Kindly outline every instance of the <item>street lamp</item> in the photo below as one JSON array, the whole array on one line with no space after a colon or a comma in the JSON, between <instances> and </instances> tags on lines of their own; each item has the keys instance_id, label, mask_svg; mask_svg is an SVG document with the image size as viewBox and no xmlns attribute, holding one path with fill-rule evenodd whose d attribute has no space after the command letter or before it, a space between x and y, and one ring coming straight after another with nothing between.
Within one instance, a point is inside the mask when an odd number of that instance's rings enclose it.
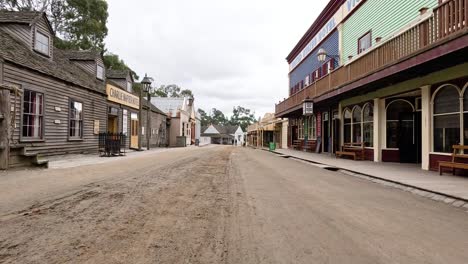
<instances>
[{"instance_id":1,"label":"street lamp","mask_svg":"<svg viewBox=\"0 0 468 264\"><path fill-rule=\"evenodd\" d=\"M324 48L320 48L317 54L318 61L323 63L324 62L326 61L327 57L330 58L332 58L338 60L339 58L339 56L337 55L328 55L326 50Z\"/></svg>"},{"instance_id":2,"label":"street lamp","mask_svg":"<svg viewBox=\"0 0 468 264\"><path fill-rule=\"evenodd\" d=\"M145 74L145 76L141 82L142 87L142 91L146 93L147 95L147 129L146 133L147 143L147 150L150 150L150 146L151 128L151 123L150 125L151 120L150 115L151 109L151 96L152 88L151 86L153 79Z\"/></svg>"}]
</instances>

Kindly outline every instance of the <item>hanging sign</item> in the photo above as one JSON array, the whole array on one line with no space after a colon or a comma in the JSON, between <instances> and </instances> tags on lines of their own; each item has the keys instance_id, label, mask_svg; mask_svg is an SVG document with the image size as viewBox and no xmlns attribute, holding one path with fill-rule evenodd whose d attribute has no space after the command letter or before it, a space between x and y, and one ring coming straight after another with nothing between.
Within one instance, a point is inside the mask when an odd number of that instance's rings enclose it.
<instances>
[{"instance_id":1,"label":"hanging sign","mask_svg":"<svg viewBox=\"0 0 468 264\"><path fill-rule=\"evenodd\" d=\"M313 115L314 113L314 103L312 102L304 102L303 105L303 114L304 116Z\"/></svg>"}]
</instances>

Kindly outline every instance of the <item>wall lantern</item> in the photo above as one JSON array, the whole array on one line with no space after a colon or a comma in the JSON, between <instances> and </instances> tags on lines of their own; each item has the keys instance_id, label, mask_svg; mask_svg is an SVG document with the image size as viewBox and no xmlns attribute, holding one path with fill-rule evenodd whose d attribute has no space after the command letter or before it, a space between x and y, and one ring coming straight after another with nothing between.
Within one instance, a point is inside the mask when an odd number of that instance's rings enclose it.
<instances>
[{"instance_id":1,"label":"wall lantern","mask_svg":"<svg viewBox=\"0 0 468 264\"><path fill-rule=\"evenodd\" d=\"M328 55L326 50L324 48L320 48L318 51L317 56L319 62L325 62L327 58L332 58L338 60L339 58L339 56L337 55Z\"/></svg>"}]
</instances>

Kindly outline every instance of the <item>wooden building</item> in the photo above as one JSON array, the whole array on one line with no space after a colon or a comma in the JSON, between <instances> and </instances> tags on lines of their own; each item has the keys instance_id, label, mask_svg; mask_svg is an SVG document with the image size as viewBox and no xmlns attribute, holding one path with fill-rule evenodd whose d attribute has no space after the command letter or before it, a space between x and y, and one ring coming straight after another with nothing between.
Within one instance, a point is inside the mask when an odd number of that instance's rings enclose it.
<instances>
[{"instance_id":1,"label":"wooden building","mask_svg":"<svg viewBox=\"0 0 468 264\"><path fill-rule=\"evenodd\" d=\"M468 111L468 56L468 2L456 0L383 1L373 0L359 1L331 0L327 6L293 49L287 58L290 68L290 78L289 97L275 105L275 116L289 118L288 145L292 146L296 141L314 141L321 145L319 149L325 153L334 153L346 144L360 145L364 150L364 159L379 162L395 162L419 164L423 170L436 169L439 161L449 159L453 144L468 145L468 122L465 116ZM336 60L335 66L329 64L329 60ZM318 66L309 61L320 62Z\"/></svg>"},{"instance_id":2,"label":"wooden building","mask_svg":"<svg viewBox=\"0 0 468 264\"><path fill-rule=\"evenodd\" d=\"M74 153L93 153L98 151L98 133L106 131L107 117L107 107L105 85L105 70L99 53L94 53L94 60L83 60L76 53L60 50L53 47L54 33L44 13L36 12L14 12L0 11L0 85L17 88L20 93L11 94L11 137L7 138L8 146L1 151L9 151L7 164L9 168L35 163L47 164L46 157L52 155L60 155Z\"/></svg>"}]
</instances>

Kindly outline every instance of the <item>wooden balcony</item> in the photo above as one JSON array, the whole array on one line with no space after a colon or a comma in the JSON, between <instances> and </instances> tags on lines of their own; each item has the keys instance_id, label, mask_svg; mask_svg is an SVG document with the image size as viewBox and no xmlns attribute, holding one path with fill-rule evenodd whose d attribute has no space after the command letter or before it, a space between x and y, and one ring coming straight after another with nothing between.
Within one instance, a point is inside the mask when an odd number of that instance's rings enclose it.
<instances>
[{"instance_id":1,"label":"wooden balcony","mask_svg":"<svg viewBox=\"0 0 468 264\"><path fill-rule=\"evenodd\" d=\"M392 65L410 58L427 49L448 41L453 37L461 35L465 35L468 31L468 0L449 0L442 3L430 13L421 16L421 20L411 27L388 40L378 43L376 47L354 59L350 62L342 66L276 105L275 110L276 116L280 117L288 113L300 108L305 99L313 99L361 79L373 73L378 72Z\"/></svg>"}]
</instances>

